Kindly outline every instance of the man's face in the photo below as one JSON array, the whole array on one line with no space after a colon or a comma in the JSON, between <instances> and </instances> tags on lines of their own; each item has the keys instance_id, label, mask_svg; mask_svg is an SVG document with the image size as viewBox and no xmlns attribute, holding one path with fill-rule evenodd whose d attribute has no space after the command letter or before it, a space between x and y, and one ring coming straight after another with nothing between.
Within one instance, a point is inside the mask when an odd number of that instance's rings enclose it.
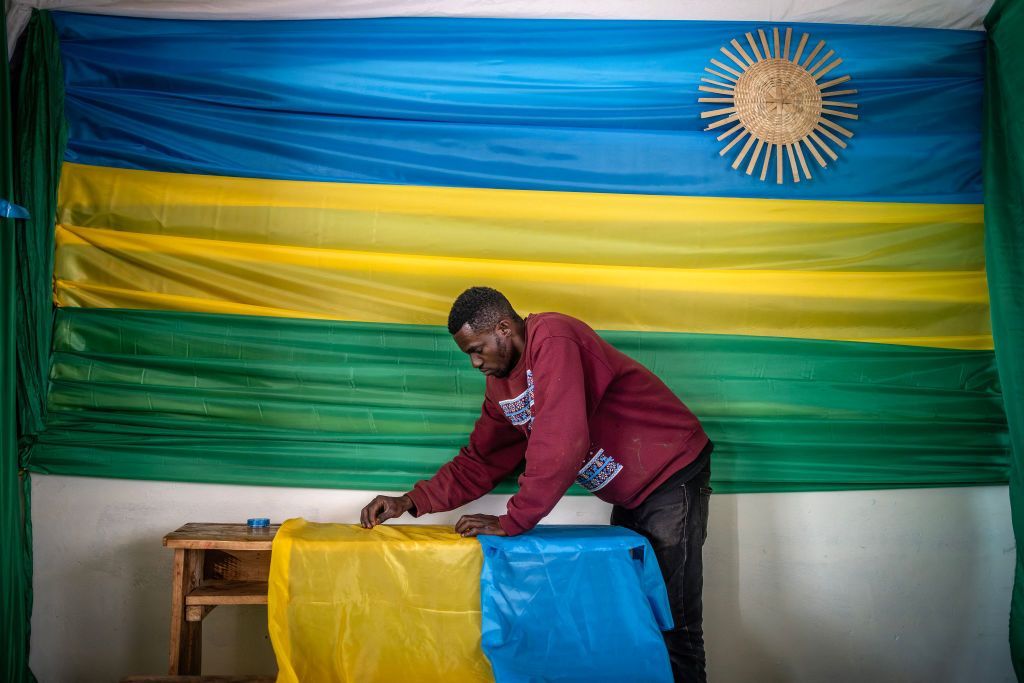
<instances>
[{"instance_id":1,"label":"man's face","mask_svg":"<svg viewBox=\"0 0 1024 683\"><path fill-rule=\"evenodd\" d=\"M511 341L512 328L508 321L502 320L494 328L474 331L467 322L453 337L461 350L469 356L473 367L489 376L506 377L514 366L517 359Z\"/></svg>"}]
</instances>

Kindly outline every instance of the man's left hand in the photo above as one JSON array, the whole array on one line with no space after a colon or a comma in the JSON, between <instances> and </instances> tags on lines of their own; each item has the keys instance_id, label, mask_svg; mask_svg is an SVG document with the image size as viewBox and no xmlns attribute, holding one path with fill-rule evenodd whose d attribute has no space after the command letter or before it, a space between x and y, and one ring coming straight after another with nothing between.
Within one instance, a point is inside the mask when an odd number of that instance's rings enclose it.
<instances>
[{"instance_id":1,"label":"man's left hand","mask_svg":"<svg viewBox=\"0 0 1024 683\"><path fill-rule=\"evenodd\" d=\"M497 516L482 514L475 514L462 516L455 526L455 531L464 537L474 537L480 535L485 535L508 536L502 528L499 523Z\"/></svg>"}]
</instances>

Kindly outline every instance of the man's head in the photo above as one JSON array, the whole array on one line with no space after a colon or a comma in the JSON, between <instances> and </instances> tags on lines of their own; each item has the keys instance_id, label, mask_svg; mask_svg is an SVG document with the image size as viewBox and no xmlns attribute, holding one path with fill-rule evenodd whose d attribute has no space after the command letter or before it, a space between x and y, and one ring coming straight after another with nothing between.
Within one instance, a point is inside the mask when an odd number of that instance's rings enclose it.
<instances>
[{"instance_id":1,"label":"man's head","mask_svg":"<svg viewBox=\"0 0 1024 683\"><path fill-rule=\"evenodd\" d=\"M448 328L461 350L470 356L473 367L490 376L506 377L519 359L525 345L524 324L507 299L499 291L485 287L473 287L463 292L454 302L448 320Z\"/></svg>"}]
</instances>

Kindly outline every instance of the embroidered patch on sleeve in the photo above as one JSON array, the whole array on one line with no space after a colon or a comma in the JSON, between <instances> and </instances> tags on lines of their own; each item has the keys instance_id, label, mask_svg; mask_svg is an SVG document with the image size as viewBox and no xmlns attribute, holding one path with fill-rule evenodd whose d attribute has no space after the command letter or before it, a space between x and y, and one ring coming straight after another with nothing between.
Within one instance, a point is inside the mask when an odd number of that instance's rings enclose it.
<instances>
[{"instance_id":1,"label":"embroidered patch on sleeve","mask_svg":"<svg viewBox=\"0 0 1024 683\"><path fill-rule=\"evenodd\" d=\"M591 492L596 492L605 486L622 471L623 465L619 463L603 449L599 449L587 463L579 471L576 482L585 489Z\"/></svg>"},{"instance_id":2,"label":"embroidered patch on sleeve","mask_svg":"<svg viewBox=\"0 0 1024 683\"><path fill-rule=\"evenodd\" d=\"M528 431L532 428L534 400L534 384L532 370L528 369L526 373L527 387L519 396L498 402L506 416L512 424L517 426L526 425Z\"/></svg>"}]
</instances>

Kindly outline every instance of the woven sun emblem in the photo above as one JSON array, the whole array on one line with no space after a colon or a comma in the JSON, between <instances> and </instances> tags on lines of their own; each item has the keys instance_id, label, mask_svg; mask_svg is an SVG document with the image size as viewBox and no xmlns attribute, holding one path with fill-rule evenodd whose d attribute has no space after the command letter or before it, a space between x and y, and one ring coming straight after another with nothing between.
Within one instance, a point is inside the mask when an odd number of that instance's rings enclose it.
<instances>
[{"instance_id":1,"label":"woven sun emblem","mask_svg":"<svg viewBox=\"0 0 1024 683\"><path fill-rule=\"evenodd\" d=\"M849 75L823 80L843 61L830 49L819 58L826 43L822 39L811 51L805 52L810 34L804 33L790 58L793 29L788 27L781 41L779 28L774 28L770 45L766 31L758 29L759 42L750 31L744 35L751 51L747 52L737 39L730 40L735 53L724 46L721 51L736 67L713 58L705 71L721 80L703 77L699 90L716 96L699 98L699 102L726 106L701 113L701 119L716 119L705 130L718 130L717 141L728 141L719 153L724 156L734 150L733 168L751 175L760 167L760 180L767 180L773 159L775 182L781 185L790 174L793 182L800 182L800 172L809 181L812 176L805 151L822 169L839 158L834 148L846 149L844 138L850 139L854 134L836 120L855 120L859 117L851 111L859 105L838 98L857 94L857 89L835 89L851 79Z\"/></svg>"}]
</instances>

